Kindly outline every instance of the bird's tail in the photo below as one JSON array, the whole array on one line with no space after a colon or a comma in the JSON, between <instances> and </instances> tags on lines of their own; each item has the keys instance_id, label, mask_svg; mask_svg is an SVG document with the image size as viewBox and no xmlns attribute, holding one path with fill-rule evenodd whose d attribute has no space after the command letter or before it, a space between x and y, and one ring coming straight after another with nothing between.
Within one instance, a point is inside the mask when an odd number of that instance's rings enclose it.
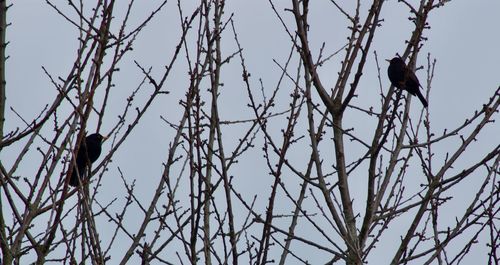
<instances>
[{"instance_id":1,"label":"bird's tail","mask_svg":"<svg viewBox=\"0 0 500 265\"><path fill-rule=\"evenodd\" d=\"M427 101L420 91L421 90L419 90L418 89L416 94L419 99L425 108L429 107L428 106L428 102Z\"/></svg>"},{"instance_id":2,"label":"bird's tail","mask_svg":"<svg viewBox=\"0 0 500 265\"><path fill-rule=\"evenodd\" d=\"M79 184L79 177L77 176L83 176L85 173L85 167L80 168L79 166L78 166L73 169L72 174L70 179L69 184L70 185L74 187L77 187Z\"/></svg>"}]
</instances>

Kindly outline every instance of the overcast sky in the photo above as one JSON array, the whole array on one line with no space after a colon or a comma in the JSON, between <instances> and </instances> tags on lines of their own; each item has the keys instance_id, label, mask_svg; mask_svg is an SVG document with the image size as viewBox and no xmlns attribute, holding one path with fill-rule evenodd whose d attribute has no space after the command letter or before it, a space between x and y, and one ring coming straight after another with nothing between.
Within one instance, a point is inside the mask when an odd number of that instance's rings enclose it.
<instances>
[{"instance_id":1,"label":"overcast sky","mask_svg":"<svg viewBox=\"0 0 500 265\"><path fill-rule=\"evenodd\" d=\"M500 83L500 0L455 0L434 11L429 18L431 29L424 32L427 39L418 58L417 66L427 67L426 57L428 53L437 61L429 103L430 119L436 133L441 133L444 129L458 126L487 100ZM12 25L8 28L7 104L28 120L34 119L57 94L43 70L42 65L54 76L65 76L72 67L78 43L76 30L43 1L19 0L9 9L8 20ZM120 197L123 189L111 189L118 180L118 165L128 179L150 180L157 183L173 132L159 117L163 116L174 122L180 119L183 109L179 107L179 101L184 95L188 78L186 68L181 66L166 85L171 94L154 104L139 128L133 133L127 143L116 154L102 185L106 192L101 199ZM280 72L273 59L283 64L290 51L290 40L266 0L232 0L226 2L226 17L233 12L236 26L253 84L258 87L259 78L270 91L277 84ZM118 91L114 100L119 108L111 107L102 129L105 133L110 128L105 122L114 123L126 97L140 82L142 75L135 65L134 59L146 67L153 66L153 76L160 74L178 40L179 25L175 2L171 1L140 35L132 51L124 60L115 80ZM358 96L353 103L359 106L374 106L380 109L379 88L373 50L377 52L382 68L382 82L384 91L390 87L385 71L385 59L403 51L413 25L408 19L408 9L396 0L387 2L381 17L383 21L374 41L358 92ZM313 50L317 53L324 41L327 53L333 53L344 45L347 31L346 22L328 0L311 0L311 33ZM241 68L237 62L223 69L222 81L224 85L222 98L226 104L221 114L223 120L248 119L253 118L246 106L248 100L241 85ZM247 198L264 190L268 191L272 180L263 166L250 167L264 163L259 146L248 159L253 162L243 163L238 169L241 175L234 177L237 184L247 187L241 190ZM500 125L497 123L484 132L474 149L481 155L490 146L500 141ZM320 73L328 88L334 85L342 56L334 58L321 69ZM130 29L149 14L157 1L141 1L134 13ZM5 132L23 126L22 121L8 108ZM150 181L139 181L137 189L147 202L152 194ZM369 264L388 264L384 248L375 251ZM285 109L293 86L280 92L283 100L278 100L276 112ZM353 120L348 120L346 124L360 130L373 130L373 124L360 124L353 113ZM236 47L229 34L222 45L226 55L236 51ZM276 1L279 11L291 21L291 14L283 11L290 1ZM28 176L37 170L25 164L17 173ZM9 152L18 153L14 147L0 154L1 161L9 161ZM314 264L325 262L329 258L311 256L308 260ZM485 264L486 255L470 256L477 264ZM233 132L236 141L240 136L237 130L227 130L225 136L230 139ZM258 198L258 206L263 208L267 201L267 194ZM422 83L426 78L426 68L416 72ZM441 146L436 150L437 156L444 156L447 146ZM416 114L420 109L420 102L414 98L412 104ZM53 1L66 11L67 1ZM299 151L289 159L305 159ZM192 10L189 1L184 1L185 9ZM400 235L393 235L387 239L398 240ZM32 159L41 158L33 152ZM96 125L89 123L92 131ZM278 212L289 213L281 208ZM449 219L454 219L452 210Z\"/></svg>"}]
</instances>

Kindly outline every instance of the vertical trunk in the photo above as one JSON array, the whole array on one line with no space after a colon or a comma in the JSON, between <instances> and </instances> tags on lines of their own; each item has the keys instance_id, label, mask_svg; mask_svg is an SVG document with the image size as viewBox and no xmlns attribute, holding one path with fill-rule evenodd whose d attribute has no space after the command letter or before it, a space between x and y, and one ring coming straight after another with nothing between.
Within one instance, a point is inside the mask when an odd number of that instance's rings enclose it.
<instances>
[{"instance_id":1,"label":"vertical trunk","mask_svg":"<svg viewBox=\"0 0 500 265\"><path fill-rule=\"evenodd\" d=\"M6 37L6 26L7 28L6 17L7 9L6 0L0 0L0 142L3 137L4 133L3 132L5 117L4 113L5 109L6 96L5 91L6 84L5 75L5 63L6 59L5 54L5 50L7 45L5 35Z\"/></svg>"},{"instance_id":2,"label":"vertical trunk","mask_svg":"<svg viewBox=\"0 0 500 265\"><path fill-rule=\"evenodd\" d=\"M5 54L5 50L7 45L5 35L6 37L6 32L7 24L6 19L7 7L6 0L0 0L0 142L2 141L4 133L3 131L5 118L5 106L6 100L5 89L6 85L5 74L5 63L6 59ZM2 256L3 260L0 260L0 264L12 264L12 254L7 241L7 237L5 231L5 223L3 213L3 207L1 197L0 198L0 247L2 251Z\"/></svg>"}]
</instances>

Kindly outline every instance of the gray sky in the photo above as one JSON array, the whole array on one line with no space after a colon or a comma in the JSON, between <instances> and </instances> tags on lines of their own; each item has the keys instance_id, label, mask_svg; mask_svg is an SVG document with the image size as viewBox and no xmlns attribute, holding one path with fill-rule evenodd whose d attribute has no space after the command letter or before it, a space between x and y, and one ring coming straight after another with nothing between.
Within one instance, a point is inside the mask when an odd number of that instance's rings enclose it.
<instances>
[{"instance_id":1,"label":"gray sky","mask_svg":"<svg viewBox=\"0 0 500 265\"><path fill-rule=\"evenodd\" d=\"M440 134L446 128L455 128L484 103L500 83L500 30L500 1L492 0L465 1L456 0L433 12L430 17L431 28L423 34L428 37L419 56L417 66L425 66L416 73L423 84L426 78L427 54L437 61L429 102L430 118L435 134ZM72 66L77 47L76 30L43 1L19 0L9 10L8 19L12 24L8 29L7 93L7 104L28 120L34 118L55 97L56 92L42 70L42 65L54 76L65 76ZM188 78L184 60L182 60L166 86L171 94L154 103L141 124L116 154L102 184L101 200L105 202L115 197L123 199L123 188L114 184L119 182L117 166L121 168L128 180L138 179L137 190L145 202L150 201L152 184L156 187L174 131L159 119L161 115L176 123L182 115L178 102L184 95ZM226 17L234 12L236 26L254 88L258 88L260 78L270 94L278 81L280 71L273 59L283 64L290 51L290 41L267 1L238 1L227 1ZM117 89L113 100L117 107L111 107L103 125L104 132L110 129L105 123L114 124L127 96L140 82L142 75L135 65L134 60L146 67L153 66L153 75L158 76L169 59L178 39L178 14L173 0L140 35L132 53L125 58L115 79ZM384 20L375 38L358 92L358 96L352 103L358 106L380 108L379 89L373 50L377 52L382 71L381 75L384 92L390 87L384 59L393 57L397 52L402 53L412 28L407 7L393 0L388 2L380 17ZM324 41L326 54L333 53L344 45L346 38L346 22L327 0L311 2L311 27L312 47L316 54ZM258 146L242 158L249 159L236 166L235 185L240 185L242 194L248 198L259 193L257 205L263 212L272 181L260 152L262 146ZM223 69L222 81L224 85L221 98L225 104L221 114L222 120L248 119L253 118L247 106L248 100L241 81L241 67L236 60ZM499 142L500 126L496 123L482 133L478 142L460 162L464 165L477 154L483 154L488 148ZM343 53L326 63L320 72L328 87L333 87ZM387 264L395 244L386 243L372 253L369 264ZM346 125L367 133L365 139L372 138L373 123L360 121L359 113L352 112L352 119L346 119ZM137 6L130 28L147 16L155 5L148 1ZM286 81L278 98L276 112L287 108L292 86ZM24 125L9 108L7 112L6 132ZM241 134L238 128L226 128L225 132L228 148L234 145ZM457 142L449 141L434 148L437 157L443 158ZM450 202L449 220L452 224L455 214L461 214L466 206L459 202ZM236 51L236 47L228 31L222 47L226 55ZM479 252L465 260L463 264L485 264L486 255ZM278 11L291 22L292 14L282 11L289 6L289 1L277 1ZM19 175L30 176L36 169L25 163L18 171ZM329 258L308 255L299 251L313 264L327 261ZM0 159L9 163L9 152L18 153L14 147L1 152ZM287 215L290 211L290 203L284 200L277 211ZM359 192L364 193L363 176L352 178L354 188L359 181ZM416 118L420 112L420 103L413 97L411 106ZM300 161L304 159L304 152L296 151L291 154L290 159ZM400 234L391 234L383 238L390 242L399 240ZM103 234L102 239L106 241L107 220L101 220ZM284 125L284 119L271 126L277 133ZM353 201L359 212L363 210L364 201ZM468 185L462 185L456 194L466 194ZM137 98L138 104L148 96L147 90ZM415 185L424 181L422 176L415 174ZM66 1L56 1L58 6L67 10ZM38 162L41 157L34 152L29 156ZM301 181L291 175L290 186ZM402 229L407 229L407 219L399 223ZM304 225L299 233L308 234L308 227ZM184 4L187 11L192 9L187 0ZM95 127L95 121L88 123L92 131ZM119 247L113 256L121 256ZM326 161L332 154L323 153ZM314 204L309 202L310 209L314 209ZM131 218L130 227L136 225ZM109 146L104 145L104 153ZM305 247L305 251L315 251Z\"/></svg>"}]
</instances>

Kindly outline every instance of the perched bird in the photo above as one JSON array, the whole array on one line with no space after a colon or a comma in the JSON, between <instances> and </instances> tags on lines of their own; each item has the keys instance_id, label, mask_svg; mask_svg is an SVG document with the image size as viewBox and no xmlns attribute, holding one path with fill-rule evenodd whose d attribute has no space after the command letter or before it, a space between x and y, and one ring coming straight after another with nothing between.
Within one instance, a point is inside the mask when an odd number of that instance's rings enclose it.
<instances>
[{"instance_id":1,"label":"perched bird","mask_svg":"<svg viewBox=\"0 0 500 265\"><path fill-rule=\"evenodd\" d=\"M76 159L76 167L73 169L69 184L75 187L79 185L79 175L82 182L85 178L86 172L90 165L97 160L101 152L101 148L102 142L108 137L104 137L98 133L94 133L86 137L84 141L81 142Z\"/></svg>"},{"instance_id":2,"label":"perched bird","mask_svg":"<svg viewBox=\"0 0 500 265\"><path fill-rule=\"evenodd\" d=\"M427 108L428 104L425 98L422 94L419 89L420 85L419 81L414 72L409 68L406 65L402 59L398 57L394 57L393 59L389 60L390 64L388 68L388 75L391 82L395 87L408 91L411 94L418 97L421 102L422 102L423 106Z\"/></svg>"}]
</instances>

